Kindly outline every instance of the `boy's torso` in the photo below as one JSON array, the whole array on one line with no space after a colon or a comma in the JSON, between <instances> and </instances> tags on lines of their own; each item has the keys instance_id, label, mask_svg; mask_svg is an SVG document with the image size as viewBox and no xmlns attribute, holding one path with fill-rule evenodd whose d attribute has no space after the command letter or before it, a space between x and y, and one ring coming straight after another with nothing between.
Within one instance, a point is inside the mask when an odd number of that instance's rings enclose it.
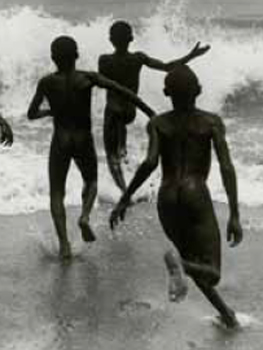
<instances>
[{"instance_id":1,"label":"boy's torso","mask_svg":"<svg viewBox=\"0 0 263 350\"><path fill-rule=\"evenodd\" d=\"M155 117L152 122L156 129L159 136L159 148L161 157L163 172L163 181L172 184L178 184L192 179L203 182L207 180L211 165L211 147L214 128L220 127L220 118L213 114L198 110L194 110L192 115L178 117L174 111Z\"/></svg>"},{"instance_id":2,"label":"boy's torso","mask_svg":"<svg viewBox=\"0 0 263 350\"><path fill-rule=\"evenodd\" d=\"M137 94L139 88L139 84L140 74L143 63L142 54L140 53L130 53L128 52L122 55L115 54L101 55L100 60L99 68L100 72L108 78L131 90L132 91ZM127 101L120 96L114 92L108 90L107 95L107 107L119 114L130 114L135 116L135 106L131 103Z\"/></svg>"},{"instance_id":3,"label":"boy's torso","mask_svg":"<svg viewBox=\"0 0 263 350\"><path fill-rule=\"evenodd\" d=\"M89 78L88 73L80 71L74 71L69 74L61 73L59 72L53 73L44 77L41 82L44 94L48 101L54 117L54 121L55 125L61 125L68 128L79 128L84 127L90 129L91 123L91 95L93 84Z\"/></svg>"}]
</instances>

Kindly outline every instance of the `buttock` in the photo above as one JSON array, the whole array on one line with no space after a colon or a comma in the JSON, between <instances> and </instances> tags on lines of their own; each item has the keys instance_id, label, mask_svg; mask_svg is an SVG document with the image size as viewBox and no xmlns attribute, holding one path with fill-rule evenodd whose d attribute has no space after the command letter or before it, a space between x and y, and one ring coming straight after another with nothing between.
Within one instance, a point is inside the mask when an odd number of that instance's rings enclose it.
<instances>
[{"instance_id":1,"label":"buttock","mask_svg":"<svg viewBox=\"0 0 263 350\"><path fill-rule=\"evenodd\" d=\"M216 219L209 192L206 186L195 191L184 189L181 191L175 191L161 188L158 195L158 213L160 221L166 235L173 243L177 248L184 259L195 262L204 263L220 269L220 258L221 254L220 239L220 234L218 224Z\"/></svg>"},{"instance_id":2,"label":"buttock","mask_svg":"<svg viewBox=\"0 0 263 350\"><path fill-rule=\"evenodd\" d=\"M52 140L51 147L56 148L57 152L63 155L67 155L74 158L74 157L84 155L82 156L96 157L95 149L94 144L93 138L91 133L84 130L78 129L74 130L60 129L55 131Z\"/></svg>"}]
</instances>

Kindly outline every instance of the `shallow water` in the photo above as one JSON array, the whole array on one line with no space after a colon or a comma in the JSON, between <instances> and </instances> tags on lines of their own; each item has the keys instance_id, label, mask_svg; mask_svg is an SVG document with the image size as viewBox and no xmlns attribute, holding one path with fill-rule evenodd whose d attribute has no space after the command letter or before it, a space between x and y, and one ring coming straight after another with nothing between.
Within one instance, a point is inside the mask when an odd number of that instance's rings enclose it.
<instances>
[{"instance_id":1,"label":"shallow water","mask_svg":"<svg viewBox=\"0 0 263 350\"><path fill-rule=\"evenodd\" d=\"M235 250L227 248L224 238L224 229L227 210L222 206L217 207L218 216L223 235L223 263L222 280L219 286L219 291L225 299L237 312L243 328L237 331L229 331L216 322L216 312L189 280L189 292L185 301L179 304L168 302L167 287L167 277L162 257L167 244L158 224L155 208L147 204L141 204L130 211L126 223L118 228L118 235L111 237L106 219L112 205L103 206L93 213L93 220L98 240L94 245L88 247L82 242L76 225L79 209L68 210L70 240L72 241L74 258L71 264L60 264L57 258L57 246L50 217L46 211L30 215L12 216L2 216L0 222L1 232L5 232L6 239L2 241L0 249L0 348L4 350L19 349L36 350L81 350L87 348L94 350L122 349L133 350L141 349L192 350L261 350L263 343L262 329L263 325L262 307L263 303L262 295L263 279L261 278L262 238L260 234L253 235L253 239L248 238L244 244Z\"/></svg>"}]
</instances>

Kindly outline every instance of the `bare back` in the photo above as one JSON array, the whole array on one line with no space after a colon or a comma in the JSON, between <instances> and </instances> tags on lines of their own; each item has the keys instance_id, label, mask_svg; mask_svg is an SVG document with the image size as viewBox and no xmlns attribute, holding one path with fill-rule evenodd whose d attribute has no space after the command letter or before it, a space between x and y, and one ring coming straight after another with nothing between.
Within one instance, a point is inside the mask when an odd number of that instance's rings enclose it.
<instances>
[{"instance_id":1,"label":"bare back","mask_svg":"<svg viewBox=\"0 0 263 350\"><path fill-rule=\"evenodd\" d=\"M177 112L169 112L154 119L153 122L158 133L159 145L159 150L161 158L163 175L162 183L162 187L172 187L177 188L187 183L192 185L196 183L205 183L209 173L211 165L211 150L213 133L216 128L222 128L223 124L218 116L199 110L194 110L193 114L179 116L173 114Z\"/></svg>"},{"instance_id":2,"label":"bare back","mask_svg":"<svg viewBox=\"0 0 263 350\"><path fill-rule=\"evenodd\" d=\"M144 63L144 54L139 52L135 53L131 53L127 52L127 53L121 55L116 53L112 54L104 55L100 56L99 63L99 72L108 78L128 88L132 91L137 94L139 87L139 81L141 69ZM135 106L124 99L113 91L107 91L107 107L113 111L119 113L128 113L135 114Z\"/></svg>"},{"instance_id":3,"label":"bare back","mask_svg":"<svg viewBox=\"0 0 263 350\"><path fill-rule=\"evenodd\" d=\"M68 73L56 72L45 77L40 81L39 86L42 90L50 105L50 107L54 116L54 123L55 127L63 126L63 128L71 130L85 128L86 131L90 131L91 125L91 90L93 86L92 80L89 80L88 73L80 71L75 71Z\"/></svg>"}]
</instances>

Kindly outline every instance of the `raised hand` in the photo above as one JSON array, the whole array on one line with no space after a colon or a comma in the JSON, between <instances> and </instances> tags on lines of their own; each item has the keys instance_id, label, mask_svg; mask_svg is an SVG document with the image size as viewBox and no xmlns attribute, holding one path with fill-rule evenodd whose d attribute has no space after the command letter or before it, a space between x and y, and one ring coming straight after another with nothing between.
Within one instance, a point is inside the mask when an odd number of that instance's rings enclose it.
<instances>
[{"instance_id":1,"label":"raised hand","mask_svg":"<svg viewBox=\"0 0 263 350\"><path fill-rule=\"evenodd\" d=\"M200 46L201 45L200 42L197 42L193 49L191 50L190 54L192 57L196 57L200 56L204 54L210 49L210 45Z\"/></svg>"}]
</instances>

